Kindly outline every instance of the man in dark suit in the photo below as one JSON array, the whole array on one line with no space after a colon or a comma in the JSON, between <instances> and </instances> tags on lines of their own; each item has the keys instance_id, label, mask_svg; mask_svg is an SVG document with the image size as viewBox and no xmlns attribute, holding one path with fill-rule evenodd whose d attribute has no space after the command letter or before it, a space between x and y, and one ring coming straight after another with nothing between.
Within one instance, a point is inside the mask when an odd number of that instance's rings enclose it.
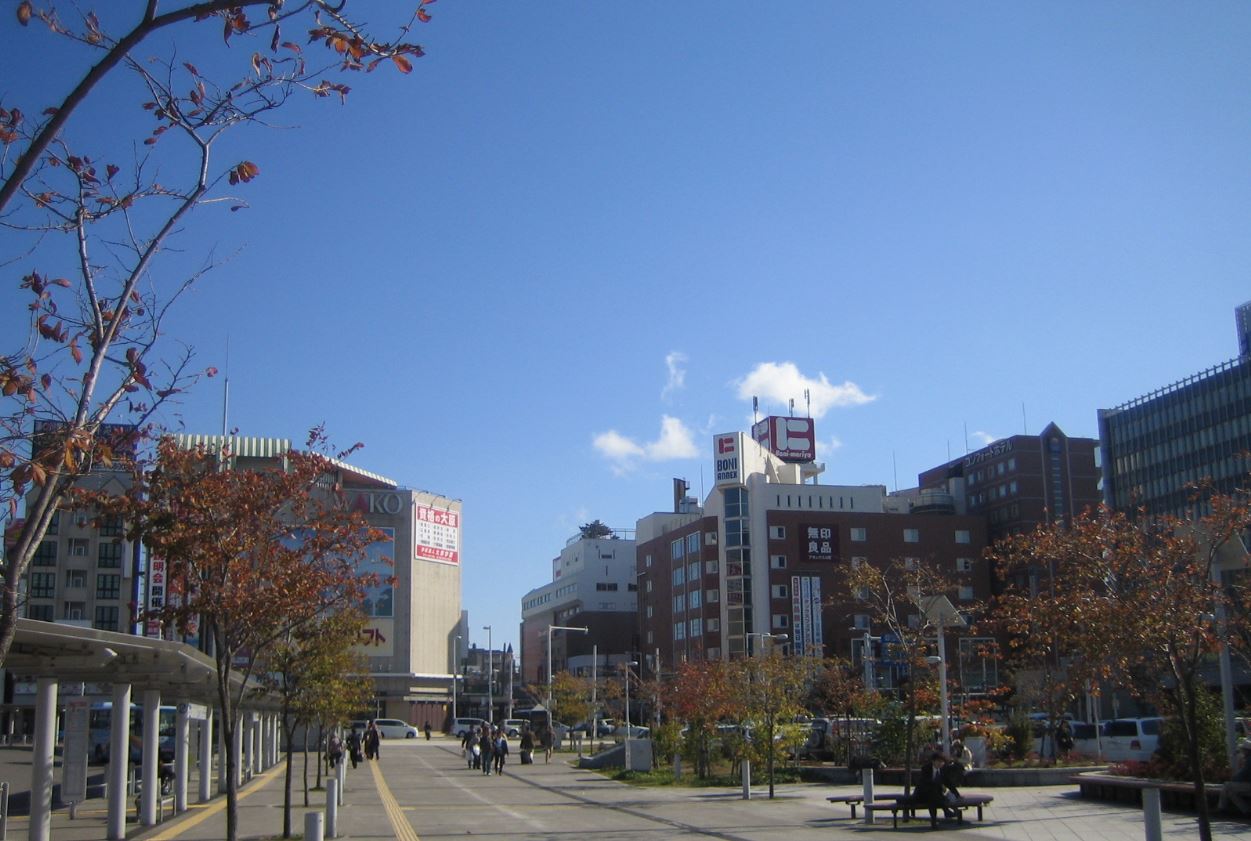
<instances>
[{"instance_id":1,"label":"man in dark suit","mask_svg":"<svg viewBox=\"0 0 1251 841\"><path fill-rule=\"evenodd\" d=\"M936 819L937 809L942 808L946 817L953 817L954 813L945 807L948 791L956 798L960 796L954 780L954 775L942 752L933 752L930 761L919 770L919 776L908 803L915 807L928 809L932 820Z\"/></svg>"}]
</instances>

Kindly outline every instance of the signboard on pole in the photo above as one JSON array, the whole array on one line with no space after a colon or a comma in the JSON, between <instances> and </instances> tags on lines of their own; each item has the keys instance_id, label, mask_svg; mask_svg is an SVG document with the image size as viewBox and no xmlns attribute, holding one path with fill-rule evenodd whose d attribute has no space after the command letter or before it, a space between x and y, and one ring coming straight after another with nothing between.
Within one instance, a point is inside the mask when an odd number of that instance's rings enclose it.
<instances>
[{"instance_id":1,"label":"signboard on pole","mask_svg":"<svg viewBox=\"0 0 1251 841\"><path fill-rule=\"evenodd\" d=\"M83 802L86 798L89 731L90 699L82 696L67 698L65 706L64 737L63 746L61 796L62 802L76 804Z\"/></svg>"}]
</instances>

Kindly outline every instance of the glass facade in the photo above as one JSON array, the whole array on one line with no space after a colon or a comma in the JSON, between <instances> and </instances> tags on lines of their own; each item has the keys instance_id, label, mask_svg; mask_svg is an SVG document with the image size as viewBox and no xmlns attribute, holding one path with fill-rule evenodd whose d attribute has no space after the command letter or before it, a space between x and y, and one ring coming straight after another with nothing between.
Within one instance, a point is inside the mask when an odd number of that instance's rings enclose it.
<instances>
[{"instance_id":1,"label":"glass facade","mask_svg":"<svg viewBox=\"0 0 1251 841\"><path fill-rule=\"evenodd\" d=\"M1236 359L1119 407L1099 412L1105 502L1112 508L1126 512L1142 508L1150 515L1182 515L1191 510L1191 487L1204 480L1211 480L1217 492L1230 493L1243 482L1249 468L1241 454L1251 450L1251 359Z\"/></svg>"}]
</instances>

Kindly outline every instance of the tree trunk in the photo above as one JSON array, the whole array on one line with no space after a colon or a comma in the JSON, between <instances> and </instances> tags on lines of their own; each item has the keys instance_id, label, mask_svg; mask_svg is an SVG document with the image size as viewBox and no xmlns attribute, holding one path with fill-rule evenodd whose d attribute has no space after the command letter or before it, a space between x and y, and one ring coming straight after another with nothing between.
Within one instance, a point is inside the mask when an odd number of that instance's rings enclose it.
<instances>
[{"instance_id":1,"label":"tree trunk","mask_svg":"<svg viewBox=\"0 0 1251 841\"><path fill-rule=\"evenodd\" d=\"M305 722L304 727L303 752L303 789L304 807L310 806L309 795L309 769L308 765L309 741L309 724Z\"/></svg>"},{"instance_id":2,"label":"tree trunk","mask_svg":"<svg viewBox=\"0 0 1251 841\"><path fill-rule=\"evenodd\" d=\"M292 742L294 735L294 726L289 724L289 712L285 709L287 705L284 701L284 708L282 718L282 725L286 744L285 748L284 793L283 838L291 838L292 789L293 775L293 757Z\"/></svg>"},{"instance_id":3,"label":"tree trunk","mask_svg":"<svg viewBox=\"0 0 1251 841\"><path fill-rule=\"evenodd\" d=\"M1186 731L1188 755L1192 775L1196 808L1198 813L1199 835L1201 841L1212 841L1211 820L1207 797L1203 765L1200 752L1197 701L1194 677L1190 676L1184 683L1177 699L1183 703L1180 710Z\"/></svg>"}]
</instances>

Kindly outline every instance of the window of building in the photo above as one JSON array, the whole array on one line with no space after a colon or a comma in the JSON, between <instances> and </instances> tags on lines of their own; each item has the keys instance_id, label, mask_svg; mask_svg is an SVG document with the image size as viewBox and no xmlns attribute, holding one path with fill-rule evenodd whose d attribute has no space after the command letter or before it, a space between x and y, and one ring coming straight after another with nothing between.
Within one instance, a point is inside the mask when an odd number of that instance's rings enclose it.
<instances>
[{"instance_id":1,"label":"window of building","mask_svg":"<svg viewBox=\"0 0 1251 841\"><path fill-rule=\"evenodd\" d=\"M650 554L645 554L645 567L650 568L653 564L653 556Z\"/></svg>"},{"instance_id":2,"label":"window of building","mask_svg":"<svg viewBox=\"0 0 1251 841\"><path fill-rule=\"evenodd\" d=\"M853 627L859 630L868 630L870 627L870 619L868 614L855 614L853 617Z\"/></svg>"},{"instance_id":3,"label":"window of building","mask_svg":"<svg viewBox=\"0 0 1251 841\"><path fill-rule=\"evenodd\" d=\"M714 531L705 533L705 545L712 546L718 545L718 533Z\"/></svg>"},{"instance_id":4,"label":"window of building","mask_svg":"<svg viewBox=\"0 0 1251 841\"><path fill-rule=\"evenodd\" d=\"M96 599L118 599L120 595L120 575L114 574L97 574Z\"/></svg>"},{"instance_id":5,"label":"window of building","mask_svg":"<svg viewBox=\"0 0 1251 841\"><path fill-rule=\"evenodd\" d=\"M86 588L87 573L85 569L66 569L65 587L70 588Z\"/></svg>"},{"instance_id":6,"label":"window of building","mask_svg":"<svg viewBox=\"0 0 1251 841\"><path fill-rule=\"evenodd\" d=\"M647 579L645 587L645 591L650 594L653 590L653 583L651 579Z\"/></svg>"},{"instance_id":7,"label":"window of building","mask_svg":"<svg viewBox=\"0 0 1251 841\"><path fill-rule=\"evenodd\" d=\"M729 488L724 491L725 513L725 518L744 518L749 516L748 496L745 488Z\"/></svg>"},{"instance_id":8,"label":"window of building","mask_svg":"<svg viewBox=\"0 0 1251 841\"><path fill-rule=\"evenodd\" d=\"M116 606L97 606L95 609L95 619L92 626L97 629L115 631L119 630L119 608Z\"/></svg>"},{"instance_id":9,"label":"window of building","mask_svg":"<svg viewBox=\"0 0 1251 841\"><path fill-rule=\"evenodd\" d=\"M68 545L69 555L72 557L84 557L88 556L89 542L86 538L70 538Z\"/></svg>"},{"instance_id":10,"label":"window of building","mask_svg":"<svg viewBox=\"0 0 1251 841\"><path fill-rule=\"evenodd\" d=\"M693 584L699 583L701 563L696 561L688 565L686 574L688 583Z\"/></svg>"},{"instance_id":11,"label":"window of building","mask_svg":"<svg viewBox=\"0 0 1251 841\"><path fill-rule=\"evenodd\" d=\"M955 542L958 544L969 544L971 541L970 530L957 529L955 532Z\"/></svg>"},{"instance_id":12,"label":"window of building","mask_svg":"<svg viewBox=\"0 0 1251 841\"><path fill-rule=\"evenodd\" d=\"M771 587L772 593L772 597L776 599L784 599L789 598L789 587L785 584L776 584Z\"/></svg>"},{"instance_id":13,"label":"window of building","mask_svg":"<svg viewBox=\"0 0 1251 841\"><path fill-rule=\"evenodd\" d=\"M638 588L637 583L628 583L627 588L628 592L637 592Z\"/></svg>"},{"instance_id":14,"label":"window of building","mask_svg":"<svg viewBox=\"0 0 1251 841\"><path fill-rule=\"evenodd\" d=\"M685 543L683 539L679 537L679 539L672 541L670 545L671 549L671 560L677 560L684 558L684 549Z\"/></svg>"},{"instance_id":15,"label":"window of building","mask_svg":"<svg viewBox=\"0 0 1251 841\"><path fill-rule=\"evenodd\" d=\"M29 576L29 596L33 598L54 598L55 594L57 573L53 572L31 572Z\"/></svg>"},{"instance_id":16,"label":"window of building","mask_svg":"<svg viewBox=\"0 0 1251 841\"><path fill-rule=\"evenodd\" d=\"M692 610L694 610L701 607L702 590L692 590L688 595L688 607Z\"/></svg>"},{"instance_id":17,"label":"window of building","mask_svg":"<svg viewBox=\"0 0 1251 841\"><path fill-rule=\"evenodd\" d=\"M737 547L750 545L750 531L746 519L739 519L737 520L727 520L725 524L727 539L727 547Z\"/></svg>"},{"instance_id":18,"label":"window of building","mask_svg":"<svg viewBox=\"0 0 1251 841\"><path fill-rule=\"evenodd\" d=\"M1008 485L1010 494L1015 496L1018 492L1018 483L1015 479L1010 481Z\"/></svg>"},{"instance_id":19,"label":"window of building","mask_svg":"<svg viewBox=\"0 0 1251 841\"><path fill-rule=\"evenodd\" d=\"M773 628L780 629L789 627L789 618L787 614L773 614L771 618L771 623Z\"/></svg>"},{"instance_id":20,"label":"window of building","mask_svg":"<svg viewBox=\"0 0 1251 841\"><path fill-rule=\"evenodd\" d=\"M709 618L707 621L707 628L708 632L719 632L720 626L720 622L719 618Z\"/></svg>"},{"instance_id":21,"label":"window of building","mask_svg":"<svg viewBox=\"0 0 1251 841\"><path fill-rule=\"evenodd\" d=\"M674 640L684 640L686 633L686 622L678 622L673 625Z\"/></svg>"},{"instance_id":22,"label":"window of building","mask_svg":"<svg viewBox=\"0 0 1251 841\"><path fill-rule=\"evenodd\" d=\"M116 515L111 515L100 518L99 535L103 537L121 537L123 533L123 522L121 517Z\"/></svg>"},{"instance_id":23,"label":"window of building","mask_svg":"<svg viewBox=\"0 0 1251 841\"><path fill-rule=\"evenodd\" d=\"M689 633L690 637L695 638L701 636L703 633L703 625L702 618L694 618L689 621Z\"/></svg>"},{"instance_id":24,"label":"window of building","mask_svg":"<svg viewBox=\"0 0 1251 841\"><path fill-rule=\"evenodd\" d=\"M97 566L105 568L115 568L120 567L122 555L122 545L119 541L109 540L103 540L98 543L98 555Z\"/></svg>"},{"instance_id":25,"label":"window of building","mask_svg":"<svg viewBox=\"0 0 1251 841\"><path fill-rule=\"evenodd\" d=\"M719 564L717 560L710 560L705 562L705 575L714 575L718 574Z\"/></svg>"},{"instance_id":26,"label":"window of building","mask_svg":"<svg viewBox=\"0 0 1251 841\"><path fill-rule=\"evenodd\" d=\"M40 621L50 622L54 621L54 605L50 604L27 604L27 618Z\"/></svg>"},{"instance_id":27,"label":"window of building","mask_svg":"<svg viewBox=\"0 0 1251 841\"><path fill-rule=\"evenodd\" d=\"M705 591L705 601L710 604L719 602L719 589L709 589Z\"/></svg>"},{"instance_id":28,"label":"window of building","mask_svg":"<svg viewBox=\"0 0 1251 841\"><path fill-rule=\"evenodd\" d=\"M649 630L646 636L647 642L649 645L654 643L653 632Z\"/></svg>"},{"instance_id":29,"label":"window of building","mask_svg":"<svg viewBox=\"0 0 1251 841\"><path fill-rule=\"evenodd\" d=\"M53 540L42 540L36 550L31 563L34 566L55 566L57 562L57 541Z\"/></svg>"},{"instance_id":30,"label":"window of building","mask_svg":"<svg viewBox=\"0 0 1251 841\"><path fill-rule=\"evenodd\" d=\"M86 606L84 602L78 601L66 601L63 606L64 612L64 619L72 621L83 621L86 617Z\"/></svg>"},{"instance_id":31,"label":"window of building","mask_svg":"<svg viewBox=\"0 0 1251 841\"><path fill-rule=\"evenodd\" d=\"M858 601L867 601L872 593L868 587L858 587L853 592L853 597Z\"/></svg>"},{"instance_id":32,"label":"window of building","mask_svg":"<svg viewBox=\"0 0 1251 841\"><path fill-rule=\"evenodd\" d=\"M618 582L597 582L596 586L596 590L600 592L614 592L618 590Z\"/></svg>"},{"instance_id":33,"label":"window of building","mask_svg":"<svg viewBox=\"0 0 1251 841\"><path fill-rule=\"evenodd\" d=\"M709 647L706 652L706 659L710 661L720 660L721 656L721 651L720 647Z\"/></svg>"},{"instance_id":34,"label":"window of building","mask_svg":"<svg viewBox=\"0 0 1251 841\"><path fill-rule=\"evenodd\" d=\"M1007 462L1007 469L1010 471L1014 471L1016 468L1016 464L1015 457L1010 457Z\"/></svg>"},{"instance_id":35,"label":"window of building","mask_svg":"<svg viewBox=\"0 0 1251 841\"><path fill-rule=\"evenodd\" d=\"M919 533L919 529L911 528L905 528L903 531L903 538L905 543L918 543L920 540Z\"/></svg>"},{"instance_id":36,"label":"window of building","mask_svg":"<svg viewBox=\"0 0 1251 841\"><path fill-rule=\"evenodd\" d=\"M55 536L59 534L59 525L61 512L59 510L54 511L45 535L51 536Z\"/></svg>"},{"instance_id":37,"label":"window of building","mask_svg":"<svg viewBox=\"0 0 1251 841\"><path fill-rule=\"evenodd\" d=\"M653 606L649 604L646 608L646 617L650 619L653 617Z\"/></svg>"},{"instance_id":38,"label":"window of building","mask_svg":"<svg viewBox=\"0 0 1251 841\"><path fill-rule=\"evenodd\" d=\"M685 594L679 594L674 596L672 602L672 608L674 613L681 613L685 611L685 606L686 602L685 598Z\"/></svg>"},{"instance_id":39,"label":"window of building","mask_svg":"<svg viewBox=\"0 0 1251 841\"><path fill-rule=\"evenodd\" d=\"M971 558L962 557L956 559L956 571L965 573L971 572L973 566Z\"/></svg>"},{"instance_id":40,"label":"window of building","mask_svg":"<svg viewBox=\"0 0 1251 841\"><path fill-rule=\"evenodd\" d=\"M785 555L772 555L770 559L770 565L772 569L785 569L787 566L787 559Z\"/></svg>"},{"instance_id":41,"label":"window of building","mask_svg":"<svg viewBox=\"0 0 1251 841\"><path fill-rule=\"evenodd\" d=\"M974 596L974 587L966 585L961 585L958 589L958 597L960 600L967 601L973 600Z\"/></svg>"},{"instance_id":42,"label":"window of building","mask_svg":"<svg viewBox=\"0 0 1251 841\"><path fill-rule=\"evenodd\" d=\"M700 533L697 532L687 535L686 540L686 550L688 555L698 553L700 546Z\"/></svg>"},{"instance_id":43,"label":"window of building","mask_svg":"<svg viewBox=\"0 0 1251 841\"><path fill-rule=\"evenodd\" d=\"M865 542L867 539L867 529L862 527L852 527L850 530L850 539L854 542Z\"/></svg>"},{"instance_id":44,"label":"window of building","mask_svg":"<svg viewBox=\"0 0 1251 841\"><path fill-rule=\"evenodd\" d=\"M685 585L685 567L676 567L672 573L672 584L676 587Z\"/></svg>"},{"instance_id":45,"label":"window of building","mask_svg":"<svg viewBox=\"0 0 1251 841\"><path fill-rule=\"evenodd\" d=\"M784 526L769 526L769 538L772 540L784 540L786 537L786 530Z\"/></svg>"}]
</instances>

